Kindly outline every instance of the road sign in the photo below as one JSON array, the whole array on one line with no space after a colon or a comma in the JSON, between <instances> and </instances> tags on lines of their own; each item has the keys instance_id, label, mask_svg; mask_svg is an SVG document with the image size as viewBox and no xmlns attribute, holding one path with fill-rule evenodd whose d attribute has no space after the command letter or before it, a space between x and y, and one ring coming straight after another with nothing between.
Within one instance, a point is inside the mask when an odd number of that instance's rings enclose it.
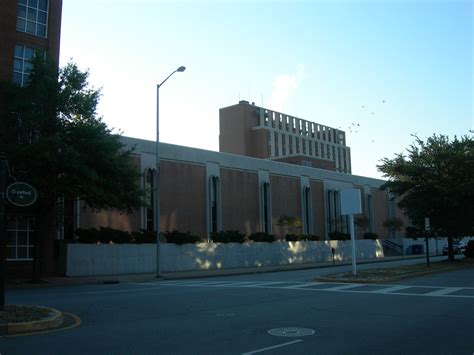
<instances>
[{"instance_id":1,"label":"road sign","mask_svg":"<svg viewBox=\"0 0 474 355\"><path fill-rule=\"evenodd\" d=\"M362 213L361 204L361 198L359 189L345 189L340 192L341 200L341 215L358 214Z\"/></svg>"},{"instance_id":2,"label":"road sign","mask_svg":"<svg viewBox=\"0 0 474 355\"><path fill-rule=\"evenodd\" d=\"M430 230L430 220L429 218L425 218L425 231L429 232Z\"/></svg>"},{"instance_id":3,"label":"road sign","mask_svg":"<svg viewBox=\"0 0 474 355\"><path fill-rule=\"evenodd\" d=\"M35 203L37 198L37 193L35 189L30 185L26 183L22 182L16 182L9 185L6 190L6 196L8 201L12 204L16 206L22 207L26 207L31 205Z\"/></svg>"}]
</instances>

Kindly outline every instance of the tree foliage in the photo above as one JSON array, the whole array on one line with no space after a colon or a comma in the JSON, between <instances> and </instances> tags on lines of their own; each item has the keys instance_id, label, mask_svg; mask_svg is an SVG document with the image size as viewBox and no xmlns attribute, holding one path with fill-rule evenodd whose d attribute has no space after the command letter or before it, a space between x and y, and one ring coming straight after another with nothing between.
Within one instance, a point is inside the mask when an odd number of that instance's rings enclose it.
<instances>
[{"instance_id":1,"label":"tree foliage","mask_svg":"<svg viewBox=\"0 0 474 355\"><path fill-rule=\"evenodd\" d=\"M88 72L81 72L74 63L70 63L58 71L54 63L35 57L28 84L23 88L7 82L0 83L0 113L2 118L0 125L0 151L6 152L12 172L16 179L30 182L38 191L40 204L53 205L58 197L69 199L79 198L95 209L112 208L130 212L141 205L141 194L137 179L140 173L132 163L132 151L121 143L118 136L111 131L97 114L96 108L100 97L100 91L89 87L88 80Z\"/></svg>"},{"instance_id":2,"label":"tree foliage","mask_svg":"<svg viewBox=\"0 0 474 355\"><path fill-rule=\"evenodd\" d=\"M406 211L412 224L423 230L425 217L430 217L431 229L441 235L452 237L453 236L472 235L474 228L474 209L472 205L474 198L474 142L472 138L465 136L451 140L445 135L433 135L425 141L415 136L415 142L407 149L408 155L399 154L393 159L384 158L378 168L388 180L382 187L391 191L400 197L398 206Z\"/></svg>"}]
</instances>

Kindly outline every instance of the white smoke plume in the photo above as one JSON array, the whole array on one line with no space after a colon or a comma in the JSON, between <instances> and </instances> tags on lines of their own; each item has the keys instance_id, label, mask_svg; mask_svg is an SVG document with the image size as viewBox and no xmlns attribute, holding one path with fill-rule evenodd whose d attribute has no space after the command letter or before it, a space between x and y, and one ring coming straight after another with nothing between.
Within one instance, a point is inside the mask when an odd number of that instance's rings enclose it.
<instances>
[{"instance_id":1,"label":"white smoke plume","mask_svg":"<svg viewBox=\"0 0 474 355\"><path fill-rule=\"evenodd\" d=\"M273 82L273 88L268 108L276 111L283 112L288 105L289 100L292 95L296 90L301 82L304 71L304 66L301 64L299 64L296 69L296 73L292 74L281 74L277 76Z\"/></svg>"}]
</instances>

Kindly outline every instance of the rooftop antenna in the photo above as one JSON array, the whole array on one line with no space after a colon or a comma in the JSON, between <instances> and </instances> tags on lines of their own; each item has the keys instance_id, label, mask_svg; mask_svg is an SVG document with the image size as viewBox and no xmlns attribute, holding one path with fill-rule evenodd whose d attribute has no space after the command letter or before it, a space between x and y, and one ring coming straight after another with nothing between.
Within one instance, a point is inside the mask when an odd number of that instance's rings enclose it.
<instances>
[{"instance_id":1,"label":"rooftop antenna","mask_svg":"<svg viewBox=\"0 0 474 355\"><path fill-rule=\"evenodd\" d=\"M261 94L261 107L265 107L263 105L263 91Z\"/></svg>"}]
</instances>

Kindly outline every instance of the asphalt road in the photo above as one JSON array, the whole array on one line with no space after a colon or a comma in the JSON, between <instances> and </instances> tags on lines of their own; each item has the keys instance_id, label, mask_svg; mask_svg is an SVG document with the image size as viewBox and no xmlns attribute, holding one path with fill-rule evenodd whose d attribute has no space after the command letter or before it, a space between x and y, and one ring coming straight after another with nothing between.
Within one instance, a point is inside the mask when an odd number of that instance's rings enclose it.
<instances>
[{"instance_id":1,"label":"asphalt road","mask_svg":"<svg viewBox=\"0 0 474 355\"><path fill-rule=\"evenodd\" d=\"M1 355L18 354L447 354L472 354L474 350L474 272L473 268L382 285L348 285L308 282L317 275L334 271L330 269L321 269L184 280L162 281L139 284L94 285L11 290L7 291L7 303L44 305L75 314L81 318L82 324L75 328L42 334L0 338L0 351ZM285 335L279 336L268 334L273 330Z\"/></svg>"}]
</instances>

